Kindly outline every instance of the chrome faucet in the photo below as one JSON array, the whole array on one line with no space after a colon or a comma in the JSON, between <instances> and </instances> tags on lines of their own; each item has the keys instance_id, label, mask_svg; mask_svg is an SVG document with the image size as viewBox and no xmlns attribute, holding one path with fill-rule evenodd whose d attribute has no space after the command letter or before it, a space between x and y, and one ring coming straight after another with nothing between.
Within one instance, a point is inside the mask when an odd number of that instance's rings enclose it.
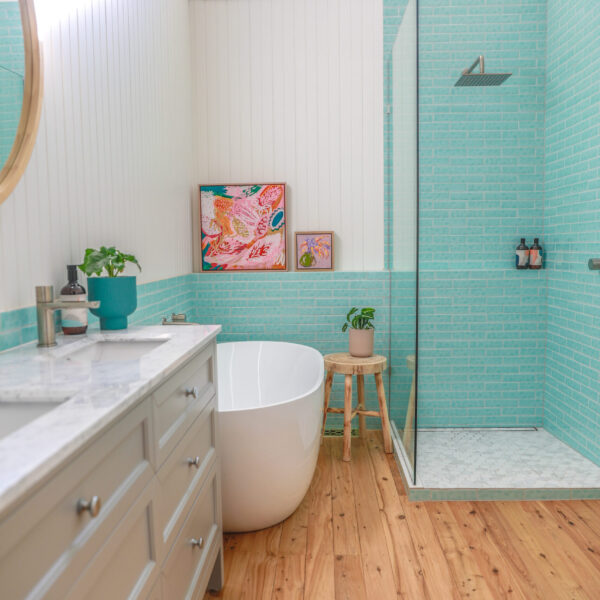
<instances>
[{"instance_id":1,"label":"chrome faucet","mask_svg":"<svg viewBox=\"0 0 600 600\"><path fill-rule=\"evenodd\" d=\"M54 301L54 290L53 286L36 286L36 297L38 340L38 347L51 347L56 345L56 337L54 313L56 310L76 308L97 308L101 305L99 301L77 302Z\"/></svg>"}]
</instances>

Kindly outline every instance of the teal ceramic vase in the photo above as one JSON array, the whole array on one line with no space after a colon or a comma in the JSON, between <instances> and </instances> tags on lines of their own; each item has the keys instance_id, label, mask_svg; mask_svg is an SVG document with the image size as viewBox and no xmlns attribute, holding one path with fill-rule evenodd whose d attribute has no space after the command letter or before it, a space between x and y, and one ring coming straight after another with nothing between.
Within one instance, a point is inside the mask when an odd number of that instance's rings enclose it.
<instances>
[{"instance_id":1,"label":"teal ceramic vase","mask_svg":"<svg viewBox=\"0 0 600 600\"><path fill-rule=\"evenodd\" d=\"M91 277L87 279L88 289L88 300L93 301L100 301L100 308L90 310L95 315L99 317L101 330L112 330L127 329L127 317L137 309L137 289L135 276L119 276L117 277Z\"/></svg>"}]
</instances>

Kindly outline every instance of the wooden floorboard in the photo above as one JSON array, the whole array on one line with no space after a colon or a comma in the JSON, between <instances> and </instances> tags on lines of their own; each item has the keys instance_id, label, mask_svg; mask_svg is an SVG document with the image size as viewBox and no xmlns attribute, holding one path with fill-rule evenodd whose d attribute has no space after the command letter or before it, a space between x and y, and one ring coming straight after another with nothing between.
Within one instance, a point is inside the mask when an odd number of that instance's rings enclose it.
<instances>
[{"instance_id":1,"label":"wooden floorboard","mask_svg":"<svg viewBox=\"0 0 600 600\"><path fill-rule=\"evenodd\" d=\"M308 513L304 592L305 598L334 597L335 584L334 569L333 539L332 516L332 464L329 440L325 440L319 456L315 474L309 492L309 508Z\"/></svg>"},{"instance_id":2,"label":"wooden floorboard","mask_svg":"<svg viewBox=\"0 0 600 600\"><path fill-rule=\"evenodd\" d=\"M378 438L371 436L367 440L381 504L380 516L386 532L386 542L396 585L400 597L410 599L414 598L427 599L431 597L427 590L424 575L410 531L403 504L394 480L395 465L390 466L385 455L381 450Z\"/></svg>"},{"instance_id":3,"label":"wooden floorboard","mask_svg":"<svg viewBox=\"0 0 600 600\"><path fill-rule=\"evenodd\" d=\"M498 502L408 502L393 456L383 454L381 432L368 432L366 439L352 439L352 462L341 461L343 439L327 438L321 448L316 472L307 495L296 512L282 524L254 533L225 535L225 586L219 594L207 594L205 598L264 600L381 600L399 598L412 600L489 599L559 600L566 599L600 599L600 501Z\"/></svg>"}]
</instances>

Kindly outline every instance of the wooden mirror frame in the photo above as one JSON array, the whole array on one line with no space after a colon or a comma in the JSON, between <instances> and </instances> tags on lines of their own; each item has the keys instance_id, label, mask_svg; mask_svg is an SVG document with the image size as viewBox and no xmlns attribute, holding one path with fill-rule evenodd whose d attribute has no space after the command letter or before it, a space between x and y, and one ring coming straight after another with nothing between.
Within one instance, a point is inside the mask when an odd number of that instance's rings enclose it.
<instances>
[{"instance_id":1,"label":"wooden mirror frame","mask_svg":"<svg viewBox=\"0 0 600 600\"><path fill-rule=\"evenodd\" d=\"M34 0L19 0L22 24L25 56L25 72L23 102L21 114L14 142L8 158L0 173L0 205L11 194L25 171L35 145L40 120L43 92L42 59L35 14Z\"/></svg>"}]
</instances>

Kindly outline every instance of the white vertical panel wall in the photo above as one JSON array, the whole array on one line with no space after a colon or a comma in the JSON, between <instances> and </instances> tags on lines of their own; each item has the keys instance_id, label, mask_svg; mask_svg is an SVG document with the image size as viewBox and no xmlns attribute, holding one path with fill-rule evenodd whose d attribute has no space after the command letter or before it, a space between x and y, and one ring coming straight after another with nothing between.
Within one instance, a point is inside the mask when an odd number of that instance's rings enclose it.
<instances>
[{"instance_id":1,"label":"white vertical panel wall","mask_svg":"<svg viewBox=\"0 0 600 600\"><path fill-rule=\"evenodd\" d=\"M198 184L285 181L288 185L288 230L334 230L336 234L336 270L381 270L384 266L382 64L382 0L190 0L193 88Z\"/></svg>"},{"instance_id":2,"label":"white vertical panel wall","mask_svg":"<svg viewBox=\"0 0 600 600\"><path fill-rule=\"evenodd\" d=\"M112 243L137 255L144 269L139 280L144 282L190 272L191 268L191 230L190 203L193 183L192 168L190 61L188 0L36 0L38 5L51 3L52 21L43 41L45 92L42 117L37 143L28 170L13 194L0 207L0 311L33 304L35 284L52 283L60 286L66 278L65 264L80 261L85 247Z\"/></svg>"}]
</instances>

